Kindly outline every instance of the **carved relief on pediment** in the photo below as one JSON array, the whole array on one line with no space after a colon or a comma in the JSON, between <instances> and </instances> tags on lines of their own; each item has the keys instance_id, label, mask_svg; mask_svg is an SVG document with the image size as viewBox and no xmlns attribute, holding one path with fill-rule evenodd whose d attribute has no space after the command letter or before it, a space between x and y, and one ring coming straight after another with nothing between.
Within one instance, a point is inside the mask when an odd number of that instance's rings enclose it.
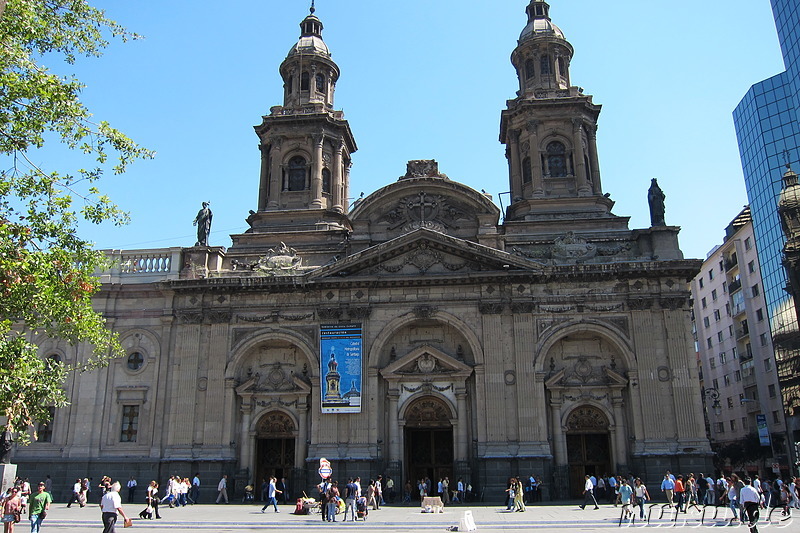
<instances>
[{"instance_id":1,"label":"carved relief on pediment","mask_svg":"<svg viewBox=\"0 0 800 533\"><path fill-rule=\"evenodd\" d=\"M426 243L422 241L417 248L406 254L392 261L387 261L376 266L376 270L391 273L396 273L408 267L416 271L421 275L433 270L445 272L456 272L471 268L476 270L480 268L474 262L452 257L437 250L431 247Z\"/></svg>"},{"instance_id":2,"label":"carved relief on pediment","mask_svg":"<svg viewBox=\"0 0 800 533\"><path fill-rule=\"evenodd\" d=\"M464 208L458 205L449 197L438 194L432 194L421 191L416 194L403 197L394 206L378 220L389 224L388 230L400 229L403 234L419 228L425 228L444 233L457 226L460 220L468 220L472 218Z\"/></svg>"}]
</instances>

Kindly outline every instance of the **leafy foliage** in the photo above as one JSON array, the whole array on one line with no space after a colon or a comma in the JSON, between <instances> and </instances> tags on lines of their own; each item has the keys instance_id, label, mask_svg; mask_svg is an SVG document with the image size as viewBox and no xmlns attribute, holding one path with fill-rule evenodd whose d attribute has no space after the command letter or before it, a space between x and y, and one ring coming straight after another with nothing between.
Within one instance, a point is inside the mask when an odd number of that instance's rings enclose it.
<instances>
[{"instance_id":1,"label":"leafy foliage","mask_svg":"<svg viewBox=\"0 0 800 533\"><path fill-rule=\"evenodd\" d=\"M70 370L88 370L123 352L115 335L106 328L104 319L93 310L91 298L100 287L95 273L106 264L104 256L78 235L77 226L81 218L96 224L105 221L123 225L129 218L94 185L107 169L118 175L134 160L154 155L105 122L95 122L79 97L83 86L75 77L58 77L45 66L47 61L62 60L71 65L78 56L100 56L108 44L107 37L137 38L84 0L0 0L0 303L0 415L6 415L6 429L19 432L21 441L28 440L26 429L49 418L48 406L60 407L68 403L62 386ZM41 168L32 162L30 153L55 140L90 159L92 166L72 173ZM40 358L37 343L46 336L95 347L92 356L69 365Z\"/></svg>"}]
</instances>

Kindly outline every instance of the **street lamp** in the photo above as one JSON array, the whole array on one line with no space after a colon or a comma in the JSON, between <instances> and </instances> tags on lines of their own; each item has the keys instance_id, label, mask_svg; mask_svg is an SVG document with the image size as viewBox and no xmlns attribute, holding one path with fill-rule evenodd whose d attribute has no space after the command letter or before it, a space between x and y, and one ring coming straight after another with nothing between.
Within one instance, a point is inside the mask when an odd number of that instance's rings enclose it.
<instances>
[{"instance_id":1,"label":"street lamp","mask_svg":"<svg viewBox=\"0 0 800 533\"><path fill-rule=\"evenodd\" d=\"M704 389L704 396L708 399L712 400L711 408L713 409L715 416L720 416L722 410L721 405L719 401L720 395L719 391L715 388L710 388Z\"/></svg>"}]
</instances>

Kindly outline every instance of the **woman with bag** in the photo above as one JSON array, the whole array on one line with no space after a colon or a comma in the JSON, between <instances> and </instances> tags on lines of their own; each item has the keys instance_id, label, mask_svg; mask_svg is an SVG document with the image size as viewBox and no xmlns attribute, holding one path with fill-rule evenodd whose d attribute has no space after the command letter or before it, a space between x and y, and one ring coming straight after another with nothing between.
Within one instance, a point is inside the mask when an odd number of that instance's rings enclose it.
<instances>
[{"instance_id":1,"label":"woman with bag","mask_svg":"<svg viewBox=\"0 0 800 533\"><path fill-rule=\"evenodd\" d=\"M145 509L142 510L139 514L140 518L145 519L152 519L154 518L159 519L163 518L159 514L158 507L159 503L158 492L158 483L154 480L152 480L147 488L146 499L147 504Z\"/></svg>"},{"instance_id":2,"label":"woman with bag","mask_svg":"<svg viewBox=\"0 0 800 533\"><path fill-rule=\"evenodd\" d=\"M643 520L645 519L645 512L644 508L646 503L650 500L650 496L645 485L642 482L640 478L636 478L634 484L634 489L635 505L638 505L640 509L640 519Z\"/></svg>"},{"instance_id":3,"label":"woman with bag","mask_svg":"<svg viewBox=\"0 0 800 533\"><path fill-rule=\"evenodd\" d=\"M4 525L4 533L13 533L14 529L14 524L20 521L21 517L22 505L19 495L19 489L16 487L11 488L7 497L2 502L2 521Z\"/></svg>"}]
</instances>

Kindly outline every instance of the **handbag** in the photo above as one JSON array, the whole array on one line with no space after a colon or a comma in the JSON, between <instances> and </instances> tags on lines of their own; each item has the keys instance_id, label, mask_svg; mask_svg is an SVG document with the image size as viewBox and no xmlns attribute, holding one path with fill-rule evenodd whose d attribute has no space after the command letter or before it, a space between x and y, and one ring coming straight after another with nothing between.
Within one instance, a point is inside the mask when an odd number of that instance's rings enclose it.
<instances>
[{"instance_id":1,"label":"handbag","mask_svg":"<svg viewBox=\"0 0 800 533\"><path fill-rule=\"evenodd\" d=\"M19 523L21 520L21 511L19 510L15 510L13 514L14 514L14 521L15 523Z\"/></svg>"},{"instance_id":2,"label":"handbag","mask_svg":"<svg viewBox=\"0 0 800 533\"><path fill-rule=\"evenodd\" d=\"M133 523L132 524L132 519L128 517L127 516L124 520L124 528L132 527Z\"/></svg>"}]
</instances>

